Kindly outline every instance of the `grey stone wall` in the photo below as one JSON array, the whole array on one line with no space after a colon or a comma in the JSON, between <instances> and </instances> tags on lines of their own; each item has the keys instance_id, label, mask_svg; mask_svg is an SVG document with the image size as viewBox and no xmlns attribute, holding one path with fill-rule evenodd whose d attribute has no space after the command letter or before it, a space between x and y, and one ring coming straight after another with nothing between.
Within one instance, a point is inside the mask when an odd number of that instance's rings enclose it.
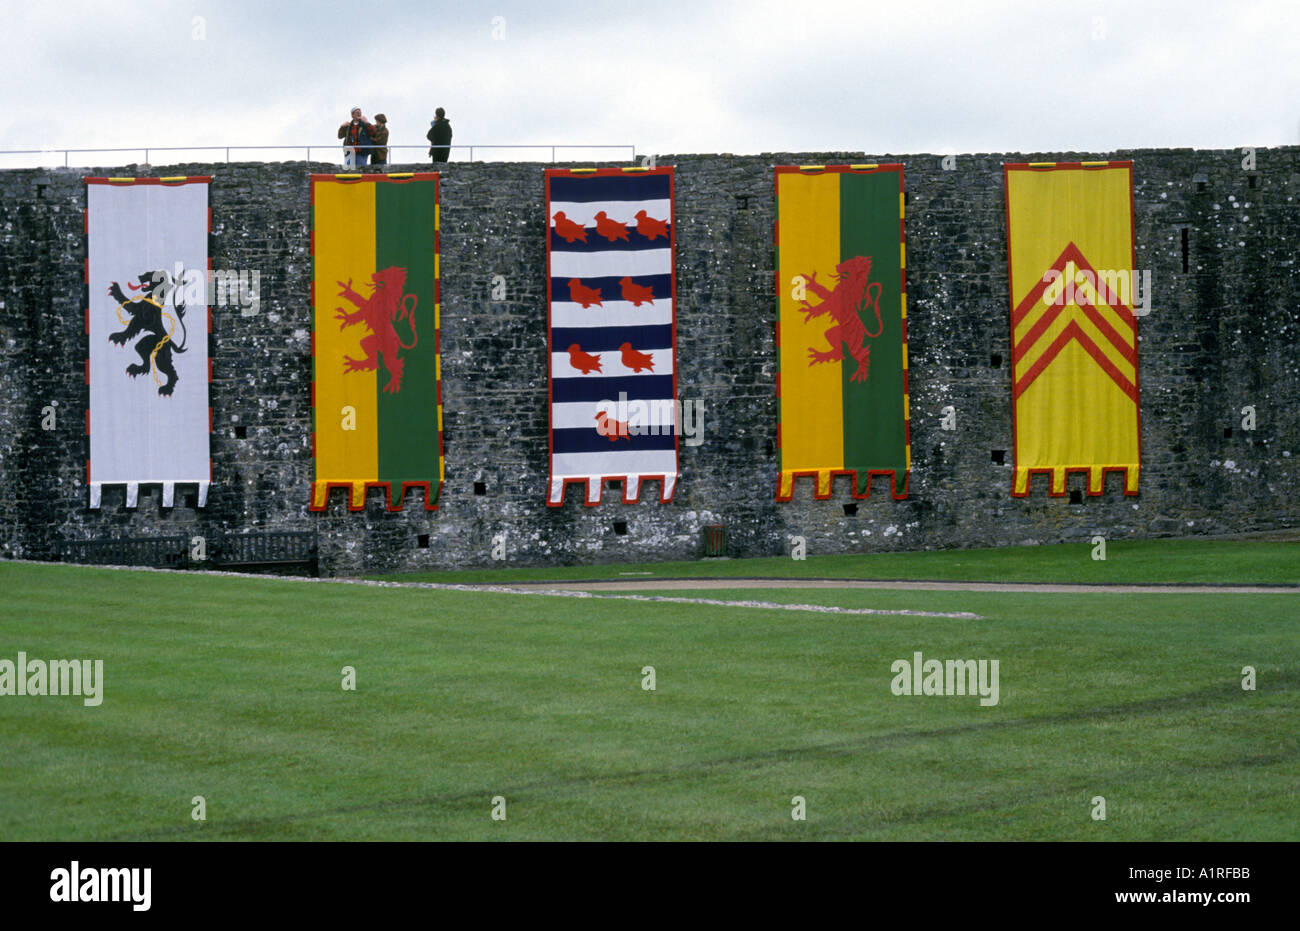
<instances>
[{"instance_id":1,"label":"grey stone wall","mask_svg":"<svg viewBox=\"0 0 1300 931\"><path fill-rule=\"evenodd\" d=\"M976 546L1260 530L1300 526L1300 314L1292 297L1300 280L1300 148L1259 149L1256 172L1245 171L1238 151L1161 150L963 155L946 171L937 155L838 153L661 156L676 172L679 394L706 406L703 445L682 448L676 501L662 506L652 482L637 505L624 506L619 489L607 489L602 507L546 507L547 452L544 164L451 164L442 177L442 320L446 477L440 511L425 513L417 493L405 512L390 515L374 492L364 513L349 513L339 492L323 515L306 510L311 479L309 173L341 170L335 165L303 162L0 172L0 556L49 558L57 539L282 529L320 531L322 568L334 574L491 565L492 536L505 533L508 564L605 562L696 557L707 523L728 527L732 556L781 554L797 533L814 553ZM772 164L894 162L905 164L913 461L909 499L894 502L884 481L850 514L848 485L836 484L833 501L817 502L802 479L792 503L776 504ZM1140 323L1143 470L1140 497L1126 498L1115 475L1100 498L1050 498L1040 477L1028 499L1010 497L1012 450L1009 331L1002 163L1100 158L1134 159L1138 267L1154 273L1153 312ZM227 305L213 310L214 483L207 508L162 508L156 490L127 511L122 489L106 489L101 511L86 508L82 175L212 174L213 267L261 271L261 304L255 317ZM956 407L957 431L938 429L943 406ZM1254 404L1258 428L1242 432L1240 409ZM506 301L491 301L492 277L506 278ZM56 409L56 429L41 429L46 406Z\"/></svg>"}]
</instances>

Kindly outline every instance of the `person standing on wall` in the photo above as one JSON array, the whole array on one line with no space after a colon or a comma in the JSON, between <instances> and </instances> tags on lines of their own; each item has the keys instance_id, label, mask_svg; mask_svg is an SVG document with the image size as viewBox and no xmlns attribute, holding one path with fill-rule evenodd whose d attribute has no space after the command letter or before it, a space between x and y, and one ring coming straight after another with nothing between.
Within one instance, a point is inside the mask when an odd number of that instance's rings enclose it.
<instances>
[{"instance_id":1,"label":"person standing on wall","mask_svg":"<svg viewBox=\"0 0 1300 931\"><path fill-rule=\"evenodd\" d=\"M344 140L345 167L358 167L366 165L370 149L357 147L371 145L371 132L374 127L366 121L359 107L354 107L351 112L351 121L340 126L338 133L339 138Z\"/></svg>"},{"instance_id":2,"label":"person standing on wall","mask_svg":"<svg viewBox=\"0 0 1300 931\"><path fill-rule=\"evenodd\" d=\"M371 150L371 165L377 165L388 164L388 151L387 146L389 135L385 114L380 113L375 116L375 123L370 132L372 144L381 147Z\"/></svg>"},{"instance_id":3,"label":"person standing on wall","mask_svg":"<svg viewBox=\"0 0 1300 931\"><path fill-rule=\"evenodd\" d=\"M444 108L439 107L435 110L436 119L431 123L431 127L426 136L432 145L429 152L433 163L446 162L448 158L453 132L449 122L446 118Z\"/></svg>"}]
</instances>

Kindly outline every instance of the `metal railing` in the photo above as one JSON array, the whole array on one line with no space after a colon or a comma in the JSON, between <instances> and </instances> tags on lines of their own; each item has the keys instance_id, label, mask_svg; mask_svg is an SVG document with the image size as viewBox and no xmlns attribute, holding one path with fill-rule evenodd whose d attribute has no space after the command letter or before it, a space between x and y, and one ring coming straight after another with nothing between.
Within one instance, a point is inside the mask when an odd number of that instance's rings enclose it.
<instances>
[{"instance_id":1,"label":"metal railing","mask_svg":"<svg viewBox=\"0 0 1300 931\"><path fill-rule=\"evenodd\" d=\"M342 160L341 143L325 145L203 146L146 146L111 148L46 148L22 150L0 150L0 156L36 156L42 159L62 156L63 167L72 167L70 159L71 154L102 153L142 153L144 157L142 164L150 165L151 153L172 152L222 152L226 163L232 162L231 152L302 152L306 161L310 162L312 151L330 150L331 156L322 161ZM530 150L536 152L549 152L551 163L557 162L560 151L600 151L626 153L629 161L636 162L636 145L508 144L492 145L453 145L437 147L467 154L466 162L474 162L475 151L515 150ZM412 164L429 160L427 154L430 145L353 146L357 149L417 150L422 154L413 162L404 162L400 164ZM130 160L115 160L110 164L126 164ZM9 167L0 162L0 168ZM98 166L111 163L98 162ZM49 167L43 165L27 167Z\"/></svg>"},{"instance_id":2,"label":"metal railing","mask_svg":"<svg viewBox=\"0 0 1300 931\"><path fill-rule=\"evenodd\" d=\"M318 537L315 531L281 531L257 533L214 533L208 536L208 556L194 557L189 538L182 536L102 538L87 540L57 540L57 558L63 562L91 565L115 565L187 569L210 565L223 568L243 568L300 565L307 567L314 575L318 573Z\"/></svg>"},{"instance_id":3,"label":"metal railing","mask_svg":"<svg viewBox=\"0 0 1300 931\"><path fill-rule=\"evenodd\" d=\"M215 540L212 552L212 561L220 566L269 565L308 563L316 564L318 551L317 535L313 532L297 532L282 531L255 533L230 533L222 535Z\"/></svg>"},{"instance_id":4,"label":"metal railing","mask_svg":"<svg viewBox=\"0 0 1300 931\"><path fill-rule=\"evenodd\" d=\"M183 536L161 536L157 537L58 541L59 561L92 565L114 565L183 568L188 565L189 552L187 539Z\"/></svg>"}]
</instances>

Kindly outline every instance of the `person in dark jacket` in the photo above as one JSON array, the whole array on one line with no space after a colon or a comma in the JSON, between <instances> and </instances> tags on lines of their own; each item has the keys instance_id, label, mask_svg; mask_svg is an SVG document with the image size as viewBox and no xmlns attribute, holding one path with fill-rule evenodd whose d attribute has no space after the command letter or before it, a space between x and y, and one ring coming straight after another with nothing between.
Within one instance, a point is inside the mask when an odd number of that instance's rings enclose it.
<instances>
[{"instance_id":1,"label":"person in dark jacket","mask_svg":"<svg viewBox=\"0 0 1300 931\"><path fill-rule=\"evenodd\" d=\"M354 107L351 112L351 121L340 126L337 136L344 141L346 167L357 167L366 165L370 149L364 148L357 149L352 147L361 146L369 146L371 142L371 132L374 127L366 121L360 108Z\"/></svg>"},{"instance_id":2,"label":"person in dark jacket","mask_svg":"<svg viewBox=\"0 0 1300 931\"><path fill-rule=\"evenodd\" d=\"M435 111L436 119L431 123L431 127L425 137L433 144L429 151L433 163L446 162L448 159L453 132L449 122L445 117L445 109L439 106Z\"/></svg>"},{"instance_id":3,"label":"person in dark jacket","mask_svg":"<svg viewBox=\"0 0 1300 931\"><path fill-rule=\"evenodd\" d=\"M386 116L381 113L375 115L375 123L370 133L372 144L382 147L371 150L371 165L377 165L387 164L388 151L387 146L389 135L389 131L386 125Z\"/></svg>"}]
</instances>

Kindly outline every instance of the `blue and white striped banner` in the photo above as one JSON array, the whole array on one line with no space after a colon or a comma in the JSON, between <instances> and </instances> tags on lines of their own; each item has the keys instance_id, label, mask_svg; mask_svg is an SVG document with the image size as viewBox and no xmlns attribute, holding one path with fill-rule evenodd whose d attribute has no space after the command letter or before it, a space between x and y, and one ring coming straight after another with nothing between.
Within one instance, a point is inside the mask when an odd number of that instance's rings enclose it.
<instances>
[{"instance_id":1,"label":"blue and white striped banner","mask_svg":"<svg viewBox=\"0 0 1300 931\"><path fill-rule=\"evenodd\" d=\"M661 483L660 501L672 500L678 471L678 407L676 398L673 168L647 169L547 170L550 442L549 506L562 506L567 483L583 483L587 506L599 504L604 480L622 480L624 503L638 501L642 480L655 479Z\"/></svg>"}]
</instances>

